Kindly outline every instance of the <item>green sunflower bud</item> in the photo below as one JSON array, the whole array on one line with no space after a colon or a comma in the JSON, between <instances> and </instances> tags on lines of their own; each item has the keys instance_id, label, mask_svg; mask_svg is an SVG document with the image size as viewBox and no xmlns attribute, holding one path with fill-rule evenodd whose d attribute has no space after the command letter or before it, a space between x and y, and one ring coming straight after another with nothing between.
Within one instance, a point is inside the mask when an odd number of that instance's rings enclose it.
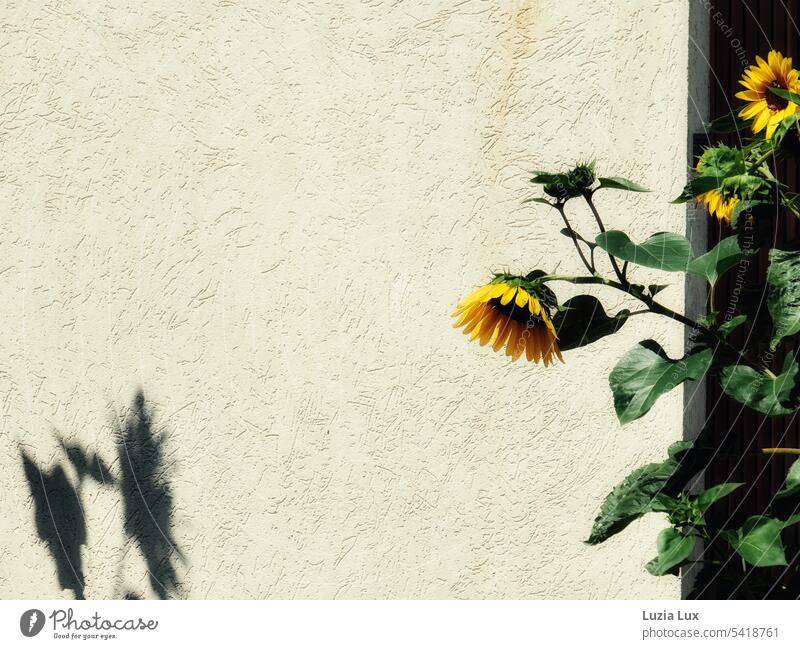
<instances>
[{"instance_id":1,"label":"green sunflower bud","mask_svg":"<svg viewBox=\"0 0 800 649\"><path fill-rule=\"evenodd\" d=\"M579 196L593 185L596 179L594 162L578 164L575 168L567 172L556 174L540 174L536 177L546 180L543 190L546 194L561 201Z\"/></svg>"}]
</instances>

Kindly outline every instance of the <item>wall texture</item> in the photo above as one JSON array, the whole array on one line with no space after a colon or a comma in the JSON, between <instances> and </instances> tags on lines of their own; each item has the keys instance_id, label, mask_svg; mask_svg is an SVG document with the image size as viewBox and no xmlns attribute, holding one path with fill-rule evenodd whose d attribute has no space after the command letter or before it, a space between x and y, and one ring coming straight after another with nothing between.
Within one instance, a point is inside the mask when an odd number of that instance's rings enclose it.
<instances>
[{"instance_id":1,"label":"wall texture","mask_svg":"<svg viewBox=\"0 0 800 649\"><path fill-rule=\"evenodd\" d=\"M0 465L0 597L71 597L62 589L37 509L51 485L73 485L83 512L66 522L75 553L87 597L155 596L167 560L180 582L169 594L197 598L659 598L679 595L677 578L653 579L643 570L662 522L653 516L598 549L582 545L603 495L635 465L663 457L665 445L682 437L680 390L662 398L647 417L623 429L616 423L606 377L619 355L643 337L656 337L674 354L684 344L681 328L641 317L617 337L568 355L562 367L515 364L471 343L452 327L449 315L458 299L499 269L577 269L552 213L520 202L532 195L528 171L595 157L602 172L628 176L655 189L650 195L604 194L599 202L612 222L640 237L661 230L685 231L685 211L666 202L682 187L686 164L688 8L684 0L404 2L210 2L174 3L70 1L4 4L2 30L0 301L3 310ZM129 507L112 482L134 489L155 488L160 551L124 533ZM152 437L132 478L118 436L125 431ZM78 447L106 463L100 476L81 470ZM685 289L676 283L663 294L671 306L681 306ZM132 412L140 388L150 417ZM577 208L573 219L590 231L589 215Z\"/></svg>"}]
</instances>

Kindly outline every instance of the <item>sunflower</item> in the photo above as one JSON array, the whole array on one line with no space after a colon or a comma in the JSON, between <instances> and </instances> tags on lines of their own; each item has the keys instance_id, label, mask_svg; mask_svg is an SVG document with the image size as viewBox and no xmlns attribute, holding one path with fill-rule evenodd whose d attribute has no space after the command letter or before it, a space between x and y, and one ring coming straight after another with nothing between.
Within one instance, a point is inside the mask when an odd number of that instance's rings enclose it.
<instances>
[{"instance_id":1,"label":"sunflower","mask_svg":"<svg viewBox=\"0 0 800 649\"><path fill-rule=\"evenodd\" d=\"M787 117L794 114L797 109L797 105L773 94L768 88L779 88L800 94L800 84L797 70L792 69L792 59L776 51L770 51L766 63L761 57L756 56L757 65L751 66L745 71L739 83L746 89L737 93L736 97L749 102L739 113L740 117L754 120L752 127L753 133L758 133L766 127L766 140L771 139L778 125Z\"/></svg>"},{"instance_id":2,"label":"sunflower","mask_svg":"<svg viewBox=\"0 0 800 649\"><path fill-rule=\"evenodd\" d=\"M714 216L720 221L724 221L729 224L731 223L733 211L739 202L739 198L735 196L728 198L724 197L718 190L711 190L696 197L696 202L699 203L703 202L710 215Z\"/></svg>"},{"instance_id":3,"label":"sunflower","mask_svg":"<svg viewBox=\"0 0 800 649\"><path fill-rule=\"evenodd\" d=\"M496 352L505 347L505 353L514 361L518 360L524 352L528 360L536 362L542 361L547 367L556 356L564 362L557 344L557 336L546 307L533 292L529 284L523 287L526 281L518 277L500 276L490 283L480 287L460 303L453 314L456 328L464 327L464 334L469 335L471 340L479 339L481 346L490 343Z\"/></svg>"},{"instance_id":4,"label":"sunflower","mask_svg":"<svg viewBox=\"0 0 800 649\"><path fill-rule=\"evenodd\" d=\"M725 197L719 190L715 189L698 195L695 199L697 204L704 203L709 214L716 217L720 221L724 221L730 225L732 218L732 214L736 206L739 202L739 198L735 196ZM702 158L697 164L696 169L698 173L702 173Z\"/></svg>"}]
</instances>

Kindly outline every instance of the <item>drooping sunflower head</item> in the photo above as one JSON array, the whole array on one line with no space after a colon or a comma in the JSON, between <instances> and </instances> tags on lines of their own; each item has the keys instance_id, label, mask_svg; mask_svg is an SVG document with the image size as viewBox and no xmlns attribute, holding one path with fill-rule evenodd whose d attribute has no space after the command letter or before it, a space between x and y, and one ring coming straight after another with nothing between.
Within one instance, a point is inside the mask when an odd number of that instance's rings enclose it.
<instances>
[{"instance_id":1,"label":"drooping sunflower head","mask_svg":"<svg viewBox=\"0 0 800 649\"><path fill-rule=\"evenodd\" d=\"M746 89L739 92L735 96L748 102L739 114L742 118L753 119L752 129L753 133L758 133L766 128L765 138L769 140L783 120L796 112L797 105L772 93L770 87L800 93L800 83L798 79L798 71L792 68L792 59L776 51L770 51L766 61L757 55L756 59L757 65L751 66L745 71L739 83Z\"/></svg>"},{"instance_id":2,"label":"drooping sunflower head","mask_svg":"<svg viewBox=\"0 0 800 649\"><path fill-rule=\"evenodd\" d=\"M732 216L737 204L740 202L738 197L734 196L728 197L723 196L718 190L712 190L699 195L695 199L698 204L702 202L710 215L716 217L719 221L723 221L730 225L732 220Z\"/></svg>"},{"instance_id":3,"label":"drooping sunflower head","mask_svg":"<svg viewBox=\"0 0 800 649\"><path fill-rule=\"evenodd\" d=\"M496 276L491 282L480 287L460 303L453 314L456 328L464 327L464 334L469 335L471 340L478 340L482 346L490 343L496 352L505 347L505 353L514 361L518 360L524 353L529 361L542 362L548 367L555 357L564 362L557 343L557 336L549 314L547 303L550 298L543 287L534 288L533 283L520 276L502 274Z\"/></svg>"},{"instance_id":4,"label":"drooping sunflower head","mask_svg":"<svg viewBox=\"0 0 800 649\"><path fill-rule=\"evenodd\" d=\"M718 189L714 189L698 195L694 198L697 204L703 203L706 209L710 215L715 217L721 222L731 223L734 210L740 201L738 197L734 195L726 196ZM726 149L726 147L720 147L717 149L709 149L698 161L696 168L697 172L703 174L704 157L708 155L715 155L719 149Z\"/></svg>"}]
</instances>

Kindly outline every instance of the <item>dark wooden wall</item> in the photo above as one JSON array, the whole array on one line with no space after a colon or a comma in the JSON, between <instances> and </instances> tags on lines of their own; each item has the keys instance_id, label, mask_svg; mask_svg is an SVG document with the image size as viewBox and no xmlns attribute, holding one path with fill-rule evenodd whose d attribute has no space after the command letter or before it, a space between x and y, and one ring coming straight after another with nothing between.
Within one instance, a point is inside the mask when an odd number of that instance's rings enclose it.
<instances>
[{"instance_id":1,"label":"dark wooden wall","mask_svg":"<svg viewBox=\"0 0 800 649\"><path fill-rule=\"evenodd\" d=\"M800 507L798 500L773 502L772 497L782 483L793 458L763 455L758 451L763 447L789 446L800 447L800 427L795 417L767 418L757 415L722 394L715 380L708 382L707 416L713 441L721 445L724 451L713 459L706 473L706 485L735 481L748 483L737 494L715 507L711 514L717 521L735 526L751 515L763 513L771 506L776 513L790 513ZM711 117L717 117L742 106L743 102L733 96L741 89L738 82L747 63L754 64L756 53L766 59L769 49L777 49L795 60L794 67L800 67L800 2L769 0L752 1L726 0L715 2L710 12L710 69L709 77ZM797 570L800 553L800 539L795 526L783 534L788 543L787 558L790 562L789 569L770 569L745 572L738 557L730 557L726 544L714 543L706 550L705 558L727 563L724 570L716 566L705 566L693 594L702 598L797 598L800 594ZM724 314L733 301L758 297L761 292L742 292L742 279L757 286L765 277L766 255L765 249L741 277L735 268L716 290L717 309ZM797 220L789 214L762 217L766 222L757 224L765 227L777 243L793 239L798 235ZM795 162L779 163L776 176L796 191L798 185L798 166ZM730 228L720 226L709 218L709 247L731 233ZM711 136L714 141L740 144L736 136ZM741 344L749 331L737 332L736 342ZM780 368L782 357L773 359L773 369Z\"/></svg>"}]
</instances>

